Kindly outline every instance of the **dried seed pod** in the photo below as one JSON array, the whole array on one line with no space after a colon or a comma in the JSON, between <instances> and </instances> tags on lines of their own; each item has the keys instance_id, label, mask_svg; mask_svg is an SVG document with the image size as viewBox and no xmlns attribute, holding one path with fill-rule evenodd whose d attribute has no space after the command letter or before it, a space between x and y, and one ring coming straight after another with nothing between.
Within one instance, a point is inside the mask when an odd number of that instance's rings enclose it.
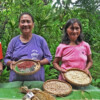
<instances>
[{"instance_id":1,"label":"dried seed pod","mask_svg":"<svg viewBox=\"0 0 100 100\"><path fill-rule=\"evenodd\" d=\"M43 91L40 91L34 95L40 99L38 100L56 100L53 96L48 93Z\"/></svg>"},{"instance_id":2,"label":"dried seed pod","mask_svg":"<svg viewBox=\"0 0 100 100\"><path fill-rule=\"evenodd\" d=\"M29 91L27 86L22 86L20 89L21 92L23 93L27 93Z\"/></svg>"},{"instance_id":3,"label":"dried seed pod","mask_svg":"<svg viewBox=\"0 0 100 100\"><path fill-rule=\"evenodd\" d=\"M32 97L32 100L41 100L37 97L35 95L33 99Z\"/></svg>"},{"instance_id":4,"label":"dried seed pod","mask_svg":"<svg viewBox=\"0 0 100 100\"><path fill-rule=\"evenodd\" d=\"M40 91L42 91L38 88L33 88L28 90L35 94Z\"/></svg>"}]
</instances>

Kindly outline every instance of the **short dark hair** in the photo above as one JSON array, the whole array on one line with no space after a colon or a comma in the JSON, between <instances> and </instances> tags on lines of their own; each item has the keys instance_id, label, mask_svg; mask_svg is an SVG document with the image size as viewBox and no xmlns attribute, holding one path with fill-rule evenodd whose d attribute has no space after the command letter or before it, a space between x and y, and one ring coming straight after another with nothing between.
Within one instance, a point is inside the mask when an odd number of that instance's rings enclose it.
<instances>
[{"instance_id":1,"label":"short dark hair","mask_svg":"<svg viewBox=\"0 0 100 100\"><path fill-rule=\"evenodd\" d=\"M80 31L81 29L80 34L79 36L75 42L76 42L77 45L79 43L77 42L82 42L83 38L82 30L82 26L79 20L75 18L71 18L73 19L69 19L65 25L64 30L64 34L62 40L62 42L60 43L69 44L70 42L70 40L67 32L66 31L69 26L72 25L77 22L80 27Z\"/></svg>"},{"instance_id":2,"label":"short dark hair","mask_svg":"<svg viewBox=\"0 0 100 100\"><path fill-rule=\"evenodd\" d=\"M29 15L31 18L34 24L34 19L32 15L31 14L27 12L25 12L21 13L21 15L19 17L19 23L21 18L23 15Z\"/></svg>"}]
</instances>

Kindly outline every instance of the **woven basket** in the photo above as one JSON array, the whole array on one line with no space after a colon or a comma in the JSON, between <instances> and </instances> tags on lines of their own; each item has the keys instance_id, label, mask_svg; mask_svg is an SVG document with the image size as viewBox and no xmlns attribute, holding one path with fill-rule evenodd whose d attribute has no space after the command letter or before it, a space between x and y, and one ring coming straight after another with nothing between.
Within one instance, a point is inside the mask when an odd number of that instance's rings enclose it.
<instances>
[{"instance_id":1,"label":"woven basket","mask_svg":"<svg viewBox=\"0 0 100 100\"><path fill-rule=\"evenodd\" d=\"M33 60L29 59L22 59L24 60L20 60L16 62L16 63L12 65L13 70L18 74L23 75L31 75L37 72L38 70L39 72L40 66L40 62L38 61ZM19 64L25 63L26 62L30 63L28 64L33 63L32 67L31 65L29 69L28 67L27 69L27 64L26 66L23 70L23 66L22 69L21 67L19 71L19 66L18 68ZM28 71L26 70L28 69ZM25 67L25 64L24 65ZM22 65L20 65L20 66L21 66ZM21 70L22 70L22 71L21 72Z\"/></svg>"},{"instance_id":2,"label":"woven basket","mask_svg":"<svg viewBox=\"0 0 100 100\"><path fill-rule=\"evenodd\" d=\"M49 93L56 96L65 96L71 93L72 91L72 86L66 82L65 81L61 81L56 79L52 79L50 80L46 80L48 81L44 82L43 87L44 90Z\"/></svg>"},{"instance_id":3,"label":"woven basket","mask_svg":"<svg viewBox=\"0 0 100 100\"><path fill-rule=\"evenodd\" d=\"M85 71L79 69L71 68L73 69L68 69L66 73L64 73L64 78L65 76L66 81L73 85L78 86L86 86L90 84L92 80L92 79L91 75L87 74Z\"/></svg>"}]
</instances>

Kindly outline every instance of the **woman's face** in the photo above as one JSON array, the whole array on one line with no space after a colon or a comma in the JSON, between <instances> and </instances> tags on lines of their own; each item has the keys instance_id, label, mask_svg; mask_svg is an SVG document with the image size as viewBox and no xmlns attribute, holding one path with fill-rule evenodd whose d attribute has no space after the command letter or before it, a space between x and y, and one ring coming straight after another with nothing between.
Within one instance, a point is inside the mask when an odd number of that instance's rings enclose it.
<instances>
[{"instance_id":1,"label":"woman's face","mask_svg":"<svg viewBox=\"0 0 100 100\"><path fill-rule=\"evenodd\" d=\"M25 14L21 16L19 24L19 28L20 28L22 33L26 35L32 33L32 30L34 26L34 24L30 15L26 14Z\"/></svg>"},{"instance_id":2,"label":"woman's face","mask_svg":"<svg viewBox=\"0 0 100 100\"><path fill-rule=\"evenodd\" d=\"M70 41L71 41L75 42L80 34L80 32L81 30L79 25L76 21L74 24L69 26L66 31L67 31Z\"/></svg>"}]
</instances>

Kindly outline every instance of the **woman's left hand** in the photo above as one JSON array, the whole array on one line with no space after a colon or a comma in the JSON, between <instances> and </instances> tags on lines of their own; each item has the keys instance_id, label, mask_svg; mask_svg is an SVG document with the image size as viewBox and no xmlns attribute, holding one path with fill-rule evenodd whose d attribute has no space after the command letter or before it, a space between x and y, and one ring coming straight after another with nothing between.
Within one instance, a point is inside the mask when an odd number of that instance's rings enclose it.
<instances>
[{"instance_id":1,"label":"woman's left hand","mask_svg":"<svg viewBox=\"0 0 100 100\"><path fill-rule=\"evenodd\" d=\"M88 68L84 68L86 69L84 70L87 74L91 75Z\"/></svg>"},{"instance_id":2,"label":"woman's left hand","mask_svg":"<svg viewBox=\"0 0 100 100\"><path fill-rule=\"evenodd\" d=\"M45 58L39 61L41 65L44 65L49 64L49 61Z\"/></svg>"}]
</instances>

